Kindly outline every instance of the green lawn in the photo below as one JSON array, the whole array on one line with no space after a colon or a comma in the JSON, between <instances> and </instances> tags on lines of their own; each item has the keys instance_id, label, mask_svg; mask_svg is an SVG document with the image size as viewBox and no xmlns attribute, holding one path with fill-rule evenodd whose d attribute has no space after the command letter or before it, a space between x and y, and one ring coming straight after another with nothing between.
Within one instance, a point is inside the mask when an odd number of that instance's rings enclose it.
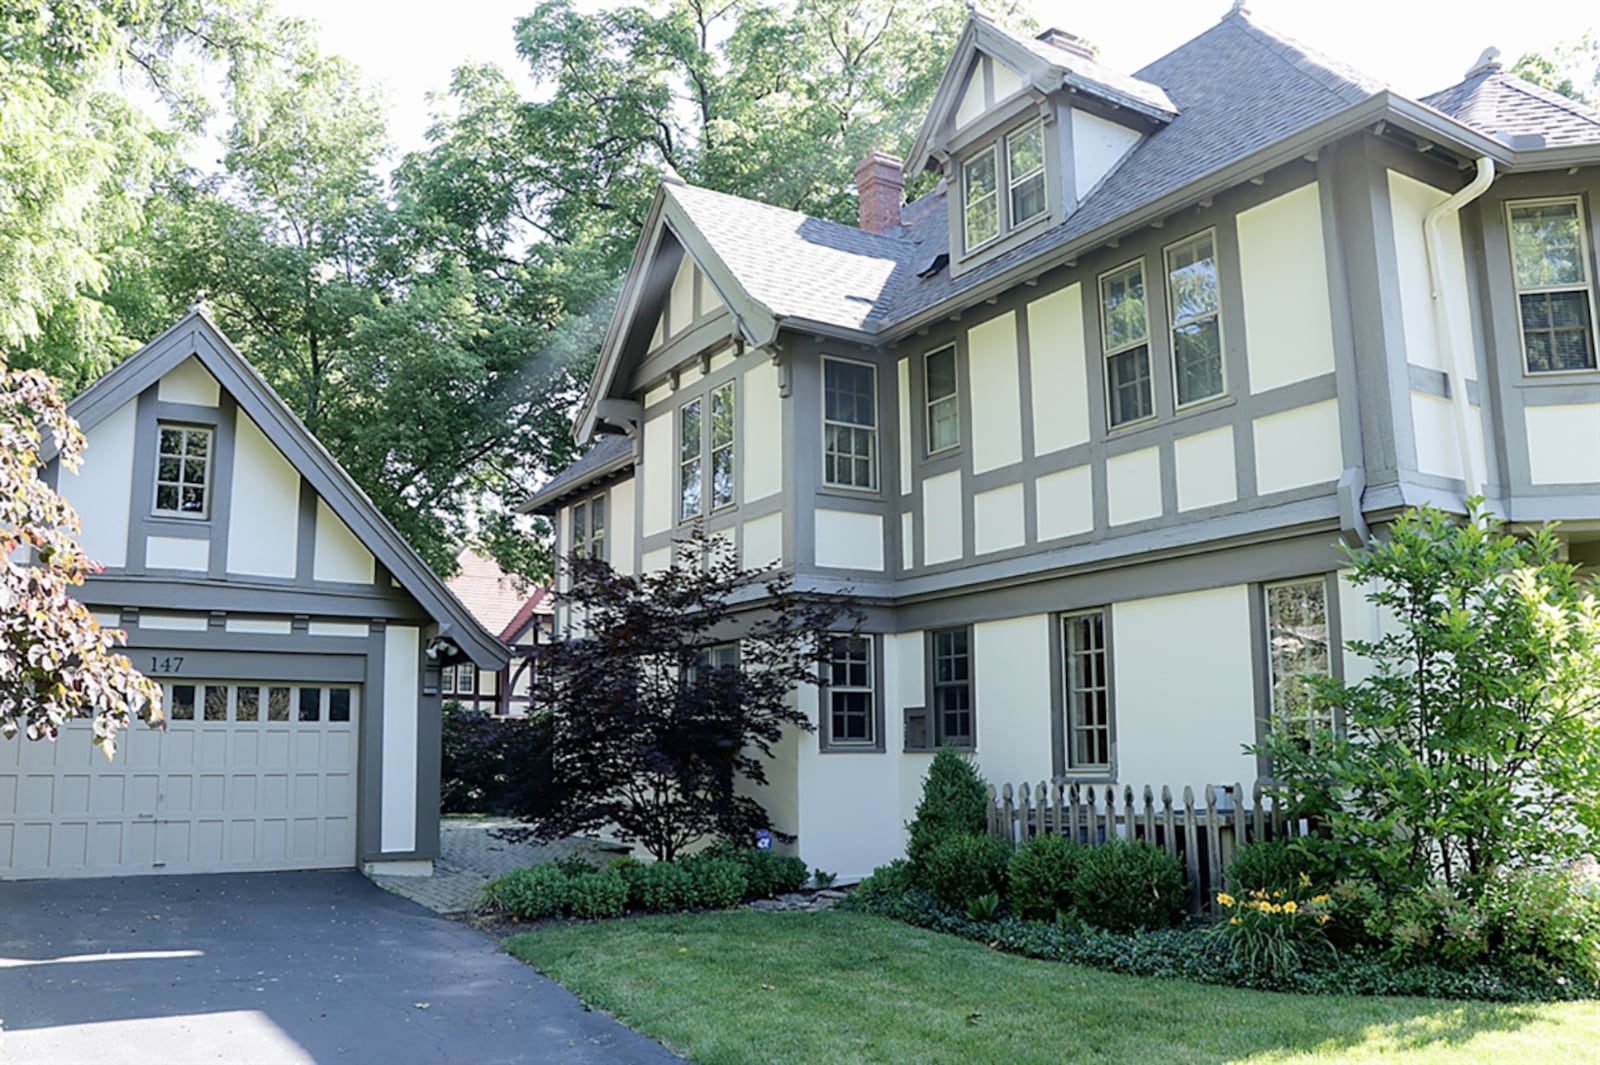
<instances>
[{"instance_id":1,"label":"green lawn","mask_svg":"<svg viewBox=\"0 0 1600 1065\"><path fill-rule=\"evenodd\" d=\"M1083 1062L1160 1063L1456 1062L1543 1065L1600 1061L1600 1002L1520 1006L1418 999L1303 997L1133 977L1001 954L972 943L858 913L765 914L746 911L551 927L507 940L507 949L576 992L588 1004L608 1011L702 1065L838 1065L855 1062L962 1065Z\"/></svg>"}]
</instances>

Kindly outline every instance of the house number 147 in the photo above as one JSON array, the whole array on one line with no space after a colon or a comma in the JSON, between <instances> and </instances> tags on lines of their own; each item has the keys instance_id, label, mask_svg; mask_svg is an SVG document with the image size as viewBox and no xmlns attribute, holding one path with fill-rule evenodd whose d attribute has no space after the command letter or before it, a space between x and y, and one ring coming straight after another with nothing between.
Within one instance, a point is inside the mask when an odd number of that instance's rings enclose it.
<instances>
[{"instance_id":1,"label":"house number 147","mask_svg":"<svg viewBox=\"0 0 1600 1065\"><path fill-rule=\"evenodd\" d=\"M154 673L169 674L180 672L185 656L175 656L152 656L150 672Z\"/></svg>"}]
</instances>

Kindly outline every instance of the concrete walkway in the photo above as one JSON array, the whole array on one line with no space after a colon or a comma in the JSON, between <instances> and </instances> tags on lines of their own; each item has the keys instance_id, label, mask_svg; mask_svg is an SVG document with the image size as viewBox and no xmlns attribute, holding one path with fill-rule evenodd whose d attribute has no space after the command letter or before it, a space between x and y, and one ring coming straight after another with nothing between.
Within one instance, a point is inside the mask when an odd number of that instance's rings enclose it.
<instances>
[{"instance_id":1,"label":"concrete walkway","mask_svg":"<svg viewBox=\"0 0 1600 1065\"><path fill-rule=\"evenodd\" d=\"M406 877L375 875L370 878L380 886L442 914L452 915L470 912L478 906L483 886L514 869L570 857L583 857L599 864L626 852L618 845L577 838L542 844L513 844L491 837L495 829L518 827L521 823L513 819L471 819L446 817L441 823L441 855L431 877Z\"/></svg>"}]
</instances>

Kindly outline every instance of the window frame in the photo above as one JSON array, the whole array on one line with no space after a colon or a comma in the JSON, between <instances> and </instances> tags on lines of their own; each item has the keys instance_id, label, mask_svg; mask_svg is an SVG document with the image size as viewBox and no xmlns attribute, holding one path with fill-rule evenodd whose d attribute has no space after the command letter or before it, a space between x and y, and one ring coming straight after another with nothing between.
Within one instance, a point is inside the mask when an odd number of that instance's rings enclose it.
<instances>
[{"instance_id":1,"label":"window frame","mask_svg":"<svg viewBox=\"0 0 1600 1065\"><path fill-rule=\"evenodd\" d=\"M832 682L834 656L830 653L823 661L823 682L818 689L818 726L819 750L826 753L885 753L884 678L880 636L870 633L830 634L834 639L864 642L867 652L868 687L852 686L835 686ZM871 736L866 740L840 739L834 735L832 695L836 692L866 692L870 700L867 718Z\"/></svg>"},{"instance_id":2,"label":"window frame","mask_svg":"<svg viewBox=\"0 0 1600 1065\"><path fill-rule=\"evenodd\" d=\"M705 425L705 395L698 395L680 404L676 412L677 445L676 453L677 489L675 508L677 515L677 525L697 520L705 514L706 493L705 458L703 440ZM685 470L691 463L695 465L698 482L698 495L693 513L687 509L684 494L686 483ZM695 411L697 423L693 437L694 453L685 458L685 448L690 439L684 428L692 407Z\"/></svg>"},{"instance_id":3,"label":"window frame","mask_svg":"<svg viewBox=\"0 0 1600 1065\"><path fill-rule=\"evenodd\" d=\"M1061 704L1058 718L1060 731L1056 762L1057 775L1083 781L1115 780L1118 749L1112 610L1107 606L1069 611L1056 615L1054 661L1059 673L1055 687ZM1098 650L1102 663L1104 704L1107 759L1104 763L1080 763L1074 757L1076 733L1072 659L1075 652L1069 629L1073 621L1093 617L1100 621L1100 646Z\"/></svg>"},{"instance_id":4,"label":"window frame","mask_svg":"<svg viewBox=\"0 0 1600 1065\"><path fill-rule=\"evenodd\" d=\"M1256 586L1253 599L1256 615L1252 620L1257 650L1255 666L1258 704L1257 725L1258 743L1274 732L1277 718L1272 647L1272 624L1271 589L1319 583L1322 595L1327 656L1327 676L1343 680L1343 643L1338 611L1338 572L1299 576L1263 582ZM1330 709L1328 724L1333 732L1342 734L1346 728L1343 716L1336 707ZM1270 761L1261 755L1257 765L1263 778L1270 778Z\"/></svg>"},{"instance_id":5,"label":"window frame","mask_svg":"<svg viewBox=\"0 0 1600 1065\"><path fill-rule=\"evenodd\" d=\"M158 519L203 522L211 520L215 465L214 461L218 435L217 426L176 420L158 419L156 423L154 464L152 469L151 502L150 516ZM206 439L206 453L203 459L205 469L204 478L199 487L202 494L202 507L199 513L181 510L184 487L190 487L184 479L184 464L194 460L187 457L187 439L189 434L203 434ZM179 478L178 482L162 481L160 468L163 457L162 437L168 430L183 433L183 455L173 456L179 464ZM160 504L161 488L165 485L177 488L179 509L165 509Z\"/></svg>"},{"instance_id":6,"label":"window frame","mask_svg":"<svg viewBox=\"0 0 1600 1065\"><path fill-rule=\"evenodd\" d=\"M597 558L601 561L607 561L605 554L608 539L609 515L608 491L601 491L578 501L571 506L571 542L568 554L574 557ZM600 529L597 537L594 519L597 503L601 517ZM583 523L584 535L580 537L577 531L581 514ZM599 553L595 551L596 540L599 546Z\"/></svg>"},{"instance_id":7,"label":"window frame","mask_svg":"<svg viewBox=\"0 0 1600 1065\"><path fill-rule=\"evenodd\" d=\"M734 507L738 500L737 475L738 400L735 379L730 379L712 388L707 393L708 405L705 423L706 442L705 453L708 460L703 470L703 502L706 508L705 513L716 514ZM725 501L718 503L716 474L719 453L727 453L729 495ZM717 444L717 410L719 398L725 396L728 409L728 436L725 443Z\"/></svg>"},{"instance_id":8,"label":"window frame","mask_svg":"<svg viewBox=\"0 0 1600 1065\"><path fill-rule=\"evenodd\" d=\"M1105 393L1105 408L1107 432L1115 432L1156 420L1157 415L1154 388L1154 373L1153 340L1150 328L1150 291L1144 255L1140 255L1096 276L1096 288ZM1127 272L1134 267L1138 267L1143 294L1144 333L1141 340L1120 345L1113 350L1108 342L1109 334L1106 318L1105 284L1108 279ZM1136 350L1142 346L1145 350L1146 367L1145 380L1149 412L1139 417L1119 422L1113 422L1113 397L1115 386L1111 369L1112 362L1116 357Z\"/></svg>"},{"instance_id":9,"label":"window frame","mask_svg":"<svg viewBox=\"0 0 1600 1065\"><path fill-rule=\"evenodd\" d=\"M881 426L879 371L877 363L825 354L821 359L820 400L821 432L821 484L824 489L863 494L878 494L882 491ZM873 423L870 427L829 417L827 409L828 393L827 377L829 365L834 363L865 367L870 370L872 383L871 404ZM864 486L828 479L829 425L836 425L869 433L870 450L868 458L871 485Z\"/></svg>"},{"instance_id":10,"label":"window frame","mask_svg":"<svg viewBox=\"0 0 1600 1065\"><path fill-rule=\"evenodd\" d=\"M1001 239L1007 231L1004 218L1001 191L1006 186L1000 152L1002 138L998 137L980 150L972 153L961 161L961 228L964 252L969 254ZM994 175L994 187L987 196L994 201L995 219L995 233L973 244L970 224L971 210L974 204L970 197L970 168L987 154L991 159Z\"/></svg>"},{"instance_id":11,"label":"window frame","mask_svg":"<svg viewBox=\"0 0 1600 1065\"><path fill-rule=\"evenodd\" d=\"M1006 213L1002 233L1019 230L1050 214L1049 189L1048 143L1042 119L1036 118L1012 129L1002 137L1005 147L1003 154L1005 162ZM1025 134L1037 131L1040 148L1040 161L1037 169L1029 172L1020 179L1012 172L1011 143ZM1040 210L1024 219L1016 219L1014 212L1014 196L1019 185L1031 179L1036 175L1040 177L1043 200Z\"/></svg>"},{"instance_id":12,"label":"window frame","mask_svg":"<svg viewBox=\"0 0 1600 1065\"><path fill-rule=\"evenodd\" d=\"M959 359L956 344L953 342L923 354L923 391L925 447L924 452L926 457L942 456L958 450L961 446L960 401L961 392ZM929 366L933 357L946 354L950 356L952 389L948 394L936 398L932 394L929 373ZM955 429L954 441L935 448L934 431L934 414L935 404L953 404L955 411L953 422Z\"/></svg>"},{"instance_id":13,"label":"window frame","mask_svg":"<svg viewBox=\"0 0 1600 1065\"><path fill-rule=\"evenodd\" d=\"M945 746L951 746L963 751L974 751L978 750L977 735L978 709L976 699L976 679L974 631L972 625L959 625L926 630L926 676L927 712L931 717L932 749L936 750ZM938 641L940 636L961 633L965 641L966 677L964 681L938 681ZM938 693L941 689L964 687L967 692L965 711L969 718L969 728L965 742L952 740L945 730L944 711L939 704Z\"/></svg>"},{"instance_id":14,"label":"window frame","mask_svg":"<svg viewBox=\"0 0 1600 1065\"><path fill-rule=\"evenodd\" d=\"M1600 312L1596 309L1595 257L1597 253L1594 233L1590 227L1582 195L1573 194L1504 200L1503 211L1520 350L1522 375L1528 378L1541 379L1578 374L1594 374L1600 371ZM1582 282L1559 285L1532 286L1524 290L1518 279L1516 249L1513 232L1512 211L1517 208L1550 206L1570 203L1575 209L1579 233L1580 257L1584 275ZM1524 324L1522 302L1523 294L1581 291L1587 295L1589 352L1596 365L1570 369L1535 370L1530 367L1526 328Z\"/></svg>"},{"instance_id":15,"label":"window frame","mask_svg":"<svg viewBox=\"0 0 1600 1065\"><path fill-rule=\"evenodd\" d=\"M1169 364L1172 377L1174 411L1184 411L1225 400L1229 394L1222 292L1222 275L1216 226L1211 226L1164 246L1161 251L1165 276L1166 314L1169 343ZM1215 311L1176 321L1177 300L1173 297L1171 256L1173 251L1196 243L1209 237L1218 295ZM1213 316L1216 323L1220 388L1215 394L1185 402L1181 400L1177 331L1180 327L1202 321Z\"/></svg>"}]
</instances>

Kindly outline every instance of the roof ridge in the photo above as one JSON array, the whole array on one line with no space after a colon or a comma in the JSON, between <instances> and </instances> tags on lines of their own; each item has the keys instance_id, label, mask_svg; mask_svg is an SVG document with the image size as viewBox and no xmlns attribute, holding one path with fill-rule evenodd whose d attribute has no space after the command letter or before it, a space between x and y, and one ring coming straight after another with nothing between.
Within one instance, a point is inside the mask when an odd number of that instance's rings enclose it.
<instances>
[{"instance_id":1,"label":"roof ridge","mask_svg":"<svg viewBox=\"0 0 1600 1065\"><path fill-rule=\"evenodd\" d=\"M898 248L907 243L904 237L860 228L791 208L732 193L691 184L668 186L669 194L676 195L685 190L694 193L704 193L733 200L774 212L779 212L835 229L841 233L859 236L874 241L886 242Z\"/></svg>"},{"instance_id":2,"label":"roof ridge","mask_svg":"<svg viewBox=\"0 0 1600 1065\"><path fill-rule=\"evenodd\" d=\"M1258 21L1245 10L1231 12L1217 26L1222 27L1238 23L1239 28L1259 39L1300 74L1332 91L1348 86L1370 94L1390 88L1387 83L1274 27ZM1292 59L1281 54L1285 50L1294 54ZM1336 80L1337 84L1329 84L1330 80Z\"/></svg>"}]
</instances>

